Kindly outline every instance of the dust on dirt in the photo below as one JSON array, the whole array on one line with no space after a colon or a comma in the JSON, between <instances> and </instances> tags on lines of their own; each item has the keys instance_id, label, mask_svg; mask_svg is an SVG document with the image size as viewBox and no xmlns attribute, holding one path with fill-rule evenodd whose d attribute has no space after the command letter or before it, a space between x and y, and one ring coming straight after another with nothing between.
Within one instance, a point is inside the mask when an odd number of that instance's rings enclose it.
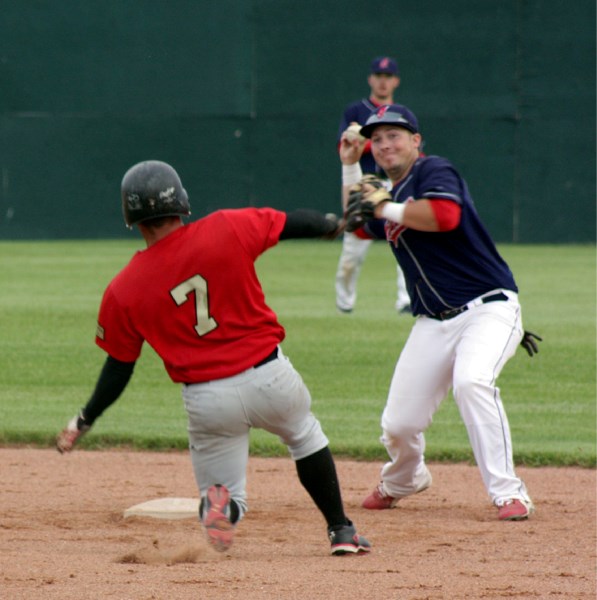
<instances>
[{"instance_id":1,"label":"dust on dirt","mask_svg":"<svg viewBox=\"0 0 597 600\"><path fill-rule=\"evenodd\" d=\"M165 497L198 497L187 452L80 451L63 456L51 449L5 448L0 449L2 484L0 495L0 587L2 598L30 600L60 598L138 600L160 599L327 600L368 597L405 600L513 599L594 599L596 595L596 471L579 468L518 468L538 509L528 522L497 522L495 508L489 503L476 466L461 464L430 464L434 482L431 488L387 511L365 511L359 504L378 481L380 463L336 460L347 514L374 546L369 556L330 557L325 523L298 482L293 462L288 458L250 458L248 473L249 512L238 527L231 550L221 555L207 546L197 519L171 520L123 516L124 509L147 500Z\"/></svg>"}]
</instances>

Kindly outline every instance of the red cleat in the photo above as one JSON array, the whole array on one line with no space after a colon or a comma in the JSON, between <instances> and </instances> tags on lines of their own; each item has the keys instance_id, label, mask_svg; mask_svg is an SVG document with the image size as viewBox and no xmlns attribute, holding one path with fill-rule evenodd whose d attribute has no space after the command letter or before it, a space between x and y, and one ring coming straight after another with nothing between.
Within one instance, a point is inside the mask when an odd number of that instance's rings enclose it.
<instances>
[{"instance_id":1,"label":"red cleat","mask_svg":"<svg viewBox=\"0 0 597 600\"><path fill-rule=\"evenodd\" d=\"M502 521L518 521L527 519L534 510L532 502L518 499L511 499L506 501L498 507L498 519Z\"/></svg>"},{"instance_id":2,"label":"red cleat","mask_svg":"<svg viewBox=\"0 0 597 600\"><path fill-rule=\"evenodd\" d=\"M208 490L201 507L201 520L206 532L208 541L214 549L220 552L226 551L232 544L235 526L231 521L230 495L227 488L219 483L210 487Z\"/></svg>"},{"instance_id":3,"label":"red cleat","mask_svg":"<svg viewBox=\"0 0 597 600\"><path fill-rule=\"evenodd\" d=\"M380 510L393 508L399 499L387 495L383 489L383 485L381 482L374 490L362 503L362 507L371 510Z\"/></svg>"}]
</instances>

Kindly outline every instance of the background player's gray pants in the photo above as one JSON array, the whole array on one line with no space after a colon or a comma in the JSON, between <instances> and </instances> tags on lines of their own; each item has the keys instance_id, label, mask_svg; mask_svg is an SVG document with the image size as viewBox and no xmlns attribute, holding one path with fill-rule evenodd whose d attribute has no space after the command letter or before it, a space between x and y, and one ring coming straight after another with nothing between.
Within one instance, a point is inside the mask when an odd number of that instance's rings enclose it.
<instances>
[{"instance_id":1,"label":"background player's gray pants","mask_svg":"<svg viewBox=\"0 0 597 600\"><path fill-rule=\"evenodd\" d=\"M229 489L231 496L238 504L242 514L247 511L246 490L246 471L249 447L249 435L251 427L262 428L276 435L288 448L292 457L295 461L315 453L328 445L328 440L323 432L319 422L310 411L311 396L301 377L286 356L279 350L278 358L258 368L252 368L232 377L199 384L183 386L183 400L188 416L188 427L191 456L196 481L202 496L206 494L208 488L217 483L223 484Z\"/></svg>"}]
</instances>

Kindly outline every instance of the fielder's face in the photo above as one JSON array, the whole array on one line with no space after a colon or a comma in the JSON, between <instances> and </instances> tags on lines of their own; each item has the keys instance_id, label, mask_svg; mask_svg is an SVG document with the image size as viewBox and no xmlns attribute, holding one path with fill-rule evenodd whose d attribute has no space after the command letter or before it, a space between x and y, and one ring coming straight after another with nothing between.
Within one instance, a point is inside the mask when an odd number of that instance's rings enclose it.
<instances>
[{"instance_id":1,"label":"fielder's face","mask_svg":"<svg viewBox=\"0 0 597 600\"><path fill-rule=\"evenodd\" d=\"M387 174L394 183L403 178L408 172L418 157L421 141L420 133L414 134L404 128L391 125L379 125L371 134L371 149L376 162Z\"/></svg>"},{"instance_id":2,"label":"fielder's face","mask_svg":"<svg viewBox=\"0 0 597 600\"><path fill-rule=\"evenodd\" d=\"M395 89L399 86L400 80L398 77L393 75L380 73L381 74L371 74L368 78L368 83L371 89L371 95L376 99L382 103L391 103Z\"/></svg>"}]
</instances>

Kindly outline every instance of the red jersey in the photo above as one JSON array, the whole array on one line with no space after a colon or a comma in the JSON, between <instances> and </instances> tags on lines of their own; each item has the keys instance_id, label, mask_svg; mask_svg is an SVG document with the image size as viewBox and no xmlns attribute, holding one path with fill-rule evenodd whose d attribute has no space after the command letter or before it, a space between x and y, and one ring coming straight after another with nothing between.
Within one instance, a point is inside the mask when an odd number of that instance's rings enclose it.
<instances>
[{"instance_id":1,"label":"red jersey","mask_svg":"<svg viewBox=\"0 0 597 600\"><path fill-rule=\"evenodd\" d=\"M126 267L114 278L105 291L100 308L96 343L115 359L126 362L136 361L146 340L161 358L169 375L174 382L196 383L233 376L249 368L267 356L286 336L273 311L267 306L254 264L259 255L277 243L286 221L285 213L269 208L248 208L233 210L221 210L180 228L150 247L136 253Z\"/></svg>"}]
</instances>

